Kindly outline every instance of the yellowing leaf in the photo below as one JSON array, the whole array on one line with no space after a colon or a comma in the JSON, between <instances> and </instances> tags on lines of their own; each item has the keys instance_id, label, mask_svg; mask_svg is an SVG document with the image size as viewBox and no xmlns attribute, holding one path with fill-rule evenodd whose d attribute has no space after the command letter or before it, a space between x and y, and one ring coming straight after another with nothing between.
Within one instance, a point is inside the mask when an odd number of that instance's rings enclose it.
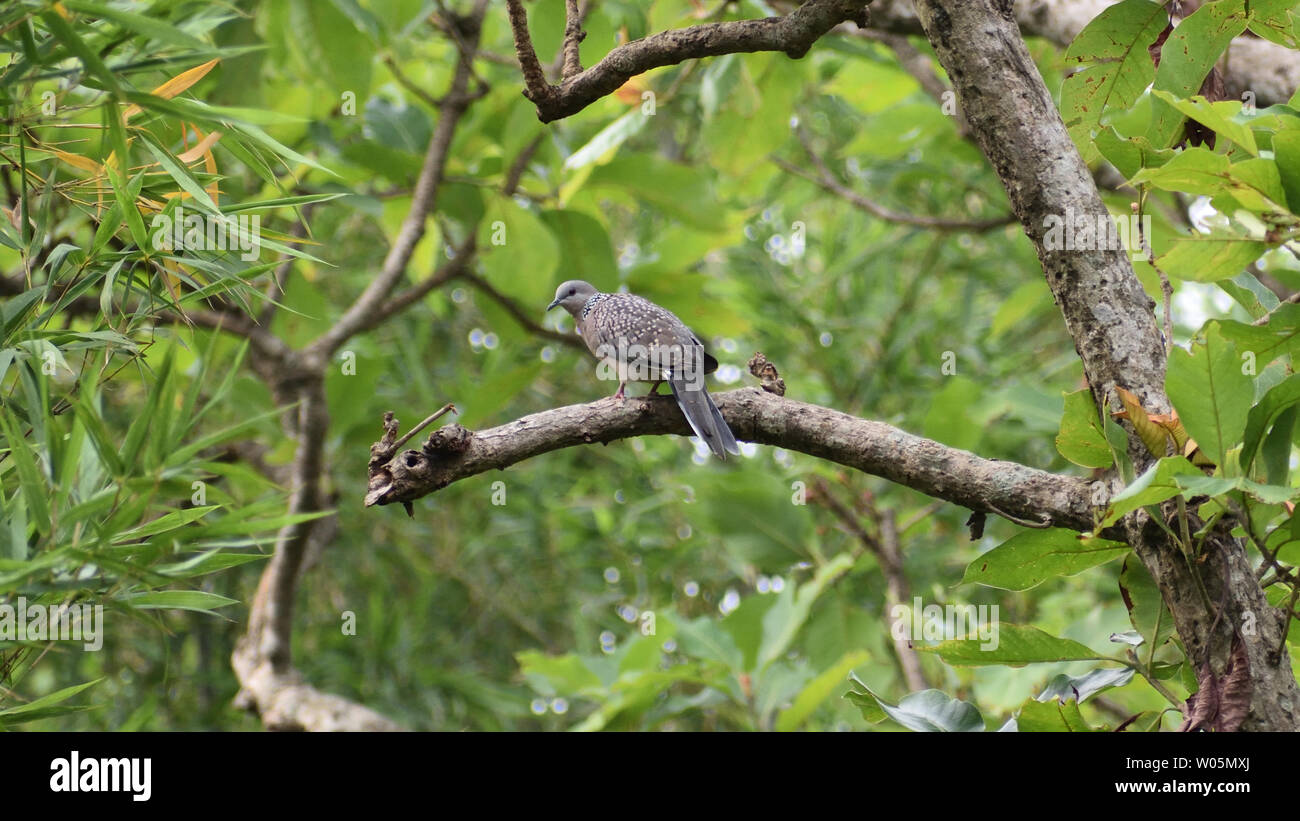
<instances>
[{"instance_id":1,"label":"yellowing leaf","mask_svg":"<svg viewBox=\"0 0 1300 821\"><path fill-rule=\"evenodd\" d=\"M221 138L222 133L218 131L214 131L204 137L193 147L182 153L177 155L177 159L184 163L188 164L197 161L200 157L211 156L210 148L214 144Z\"/></svg>"},{"instance_id":2,"label":"yellowing leaf","mask_svg":"<svg viewBox=\"0 0 1300 821\"><path fill-rule=\"evenodd\" d=\"M1166 456L1167 445L1170 438L1169 432L1159 424L1151 419L1142 407L1137 397L1131 392L1123 388L1117 387L1116 392L1125 410L1121 412L1112 414L1117 418L1127 418L1133 426L1142 442L1154 456L1161 457Z\"/></svg>"},{"instance_id":3,"label":"yellowing leaf","mask_svg":"<svg viewBox=\"0 0 1300 821\"><path fill-rule=\"evenodd\" d=\"M69 165L97 176L104 172L100 164L86 157L56 149L51 149L55 156Z\"/></svg>"},{"instance_id":4,"label":"yellowing leaf","mask_svg":"<svg viewBox=\"0 0 1300 821\"><path fill-rule=\"evenodd\" d=\"M181 73L170 79L150 92L152 95L167 99L172 98L194 85L215 67L219 61L219 57ZM123 119L128 120L143 110L137 105L133 104L126 109Z\"/></svg>"}]
</instances>

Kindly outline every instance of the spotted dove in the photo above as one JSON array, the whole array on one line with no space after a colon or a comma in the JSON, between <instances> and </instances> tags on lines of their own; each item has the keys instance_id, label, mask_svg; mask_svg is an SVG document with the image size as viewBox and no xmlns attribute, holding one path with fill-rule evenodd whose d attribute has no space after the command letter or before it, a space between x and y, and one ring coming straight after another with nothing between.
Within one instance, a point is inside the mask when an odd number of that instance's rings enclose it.
<instances>
[{"instance_id":1,"label":"spotted dove","mask_svg":"<svg viewBox=\"0 0 1300 821\"><path fill-rule=\"evenodd\" d=\"M717 369L718 361L705 351L701 342L681 320L669 311L641 297L626 293L602 293L586 281L572 280L560 285L548 311L560 305L573 316L579 331L591 352L617 373L621 383L614 397L622 400L627 381L654 381L651 392L655 392L660 381L666 381L691 428L719 458L725 460L727 453L738 454L739 450L735 437L705 387L704 375Z\"/></svg>"}]
</instances>

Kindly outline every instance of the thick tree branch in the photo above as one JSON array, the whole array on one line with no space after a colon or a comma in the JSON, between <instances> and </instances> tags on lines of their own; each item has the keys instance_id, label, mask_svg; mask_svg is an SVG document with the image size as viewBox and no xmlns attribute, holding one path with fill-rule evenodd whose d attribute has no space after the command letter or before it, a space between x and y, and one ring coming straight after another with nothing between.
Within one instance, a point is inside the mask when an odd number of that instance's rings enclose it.
<instances>
[{"instance_id":1,"label":"thick tree branch","mask_svg":"<svg viewBox=\"0 0 1300 821\"><path fill-rule=\"evenodd\" d=\"M1154 304L1135 277L1128 254L1120 250L1066 251L1047 239L1047 219L1110 218L1023 41L1008 0L915 0L916 13L955 89L973 133L1005 186L1013 208L1033 244L1081 359L1086 376L1099 405L1105 408L1117 386L1134 391L1149 412L1167 412L1170 406L1164 391L1165 349L1153 315ZM1243 652L1250 671L1252 690L1249 714L1241 728L1255 730L1293 730L1300 726L1300 696L1281 637L1286 615L1268 605L1240 541L1217 531L1206 538L1202 556L1193 564L1166 528L1139 510L1125 519L1126 539L1156 581L1195 669L1208 681L1234 668L1234 657ZM1136 435L1130 435L1130 456L1139 472L1154 460Z\"/></svg>"},{"instance_id":2,"label":"thick tree branch","mask_svg":"<svg viewBox=\"0 0 1300 821\"><path fill-rule=\"evenodd\" d=\"M616 47L595 65L573 76L566 76L558 86L548 83L533 46L521 0L507 0L510 21L525 86L524 94L536 106L541 122L550 122L575 114L597 100L612 93L633 77L654 68L681 63L686 60L732 53L780 51L795 59L802 57L816 40L840 24L850 21L862 26L867 24L866 10L869 0L809 0L784 17L703 24L659 33Z\"/></svg>"},{"instance_id":3,"label":"thick tree branch","mask_svg":"<svg viewBox=\"0 0 1300 821\"><path fill-rule=\"evenodd\" d=\"M252 362L282 404L293 405L287 429L298 439L291 470L289 514L305 514L323 511L330 500L321 483L325 472L325 443L330 421L324 385L325 368L331 355L352 336L412 303L434 286L427 280L395 297L391 295L404 275L436 202L455 130L475 96L468 92L474 70L471 66L488 0L476 0L473 12L448 23L454 27L459 59L412 196L410 209L378 275L337 323L305 348L275 363ZM277 535L275 551L262 576L250 608L247 628L232 656L232 665L242 688L235 702L258 713L269 728L318 730L354 729L358 730L397 729L397 725L362 706L319 692L304 683L292 665L291 644L295 597L316 519L287 524ZM468 246L429 280L448 279L472 257L472 237Z\"/></svg>"},{"instance_id":4,"label":"thick tree branch","mask_svg":"<svg viewBox=\"0 0 1300 821\"><path fill-rule=\"evenodd\" d=\"M906 433L891 426L774 395L757 387L712 394L738 439L787 448L876 475L964 507L994 513L993 506L1023 519L1079 530L1090 530L1094 523L1088 481L1062 476L1007 462L990 460ZM393 435L372 446L367 506L410 502L460 480L558 449L643 435L690 434L687 423L671 396L650 396L619 401L611 398L543 411L491 429L472 432L452 423L433 432L421 449L396 452L396 425L390 424Z\"/></svg>"},{"instance_id":5,"label":"thick tree branch","mask_svg":"<svg viewBox=\"0 0 1300 821\"><path fill-rule=\"evenodd\" d=\"M1300 85L1300 52L1258 38L1242 36L1233 40L1226 53L1225 87L1230 98L1240 99L1249 90L1258 106L1286 103ZM1063 48L1069 45L1081 30L1107 7L1119 0L1017 0L1012 7L1014 18L1023 36L1043 38ZM901 34L921 35L925 33L912 2L908 0L875 0L871 7L871 26L876 30Z\"/></svg>"},{"instance_id":6,"label":"thick tree branch","mask_svg":"<svg viewBox=\"0 0 1300 821\"><path fill-rule=\"evenodd\" d=\"M376 325L390 295L405 273L417 245L425 235L428 219L436 204L456 128L472 100L467 91L473 74L471 53L462 53L455 69L448 94L442 102L441 111L427 150L422 168L413 191L411 207L377 275L353 304L333 326L303 351L320 360L326 360L353 335ZM477 48L481 24L481 13L460 19L460 24L471 30L460 32L461 36L471 41L469 48ZM486 5L480 0L479 7Z\"/></svg>"}]
</instances>

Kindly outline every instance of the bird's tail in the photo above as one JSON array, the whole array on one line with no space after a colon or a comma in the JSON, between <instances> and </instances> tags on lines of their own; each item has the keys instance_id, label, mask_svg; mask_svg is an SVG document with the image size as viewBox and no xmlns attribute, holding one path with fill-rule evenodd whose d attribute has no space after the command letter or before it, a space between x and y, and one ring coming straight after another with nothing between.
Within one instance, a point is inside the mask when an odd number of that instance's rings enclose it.
<instances>
[{"instance_id":1,"label":"bird's tail","mask_svg":"<svg viewBox=\"0 0 1300 821\"><path fill-rule=\"evenodd\" d=\"M671 377L667 381L674 396L688 423L697 436L721 459L725 460L727 453L738 454L740 451L736 440L725 419L702 384L691 388L685 379Z\"/></svg>"}]
</instances>

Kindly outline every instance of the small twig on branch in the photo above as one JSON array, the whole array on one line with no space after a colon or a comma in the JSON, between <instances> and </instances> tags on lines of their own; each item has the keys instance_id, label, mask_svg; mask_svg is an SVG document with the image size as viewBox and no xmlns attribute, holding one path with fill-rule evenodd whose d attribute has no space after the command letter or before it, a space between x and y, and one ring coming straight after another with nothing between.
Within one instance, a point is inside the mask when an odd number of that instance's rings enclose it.
<instances>
[{"instance_id":1,"label":"small twig on branch","mask_svg":"<svg viewBox=\"0 0 1300 821\"><path fill-rule=\"evenodd\" d=\"M516 48L516 54L522 73L525 86L525 96L536 104L552 95L552 87L547 80L542 66L534 48L528 27L527 16L521 0L507 0L507 10Z\"/></svg>"},{"instance_id":2,"label":"small twig on branch","mask_svg":"<svg viewBox=\"0 0 1300 821\"><path fill-rule=\"evenodd\" d=\"M561 74L562 80L567 80L581 73L580 44L586 38L586 33L583 29L577 0L566 0L566 25L563 48L563 66Z\"/></svg>"},{"instance_id":3,"label":"small twig on branch","mask_svg":"<svg viewBox=\"0 0 1300 821\"><path fill-rule=\"evenodd\" d=\"M394 450L399 448L426 427L434 421L449 412L456 413L456 409L452 403L448 403L434 413L427 417L410 431L397 439L393 445Z\"/></svg>"},{"instance_id":4,"label":"small twig on branch","mask_svg":"<svg viewBox=\"0 0 1300 821\"><path fill-rule=\"evenodd\" d=\"M400 85L413 94L431 108L437 109L441 107L442 102L409 78L400 68L392 55L384 55L383 61Z\"/></svg>"},{"instance_id":5,"label":"small twig on branch","mask_svg":"<svg viewBox=\"0 0 1300 821\"><path fill-rule=\"evenodd\" d=\"M910 596L910 588L904 572L894 512L877 510L868 493L864 495L869 515L879 534L878 538L864 527L858 514L835 496L828 481L819 476L814 478L813 485L808 497L810 503L815 501L826 507L861 544L876 557L882 573L887 583L886 613L892 612L895 606L906 603ZM894 648L900 671L910 691L924 690L929 687L920 664L916 650L906 638L894 638Z\"/></svg>"},{"instance_id":6,"label":"small twig on branch","mask_svg":"<svg viewBox=\"0 0 1300 821\"><path fill-rule=\"evenodd\" d=\"M1267 325L1275 312L1284 305L1300 303L1300 291L1295 291L1280 301L1278 305L1259 318L1253 321L1251 325L1258 326L1262 326Z\"/></svg>"},{"instance_id":7,"label":"small twig on branch","mask_svg":"<svg viewBox=\"0 0 1300 821\"><path fill-rule=\"evenodd\" d=\"M1145 251L1148 262L1157 273L1160 279L1163 305L1163 328L1165 352L1167 357L1170 353L1173 345L1172 330L1172 306L1173 288L1169 277L1156 263L1154 254L1150 241L1143 228L1143 207L1146 194L1145 188L1140 194L1138 202L1131 203L1131 209L1137 217L1137 222L1139 238L1139 247Z\"/></svg>"},{"instance_id":8,"label":"small twig on branch","mask_svg":"<svg viewBox=\"0 0 1300 821\"><path fill-rule=\"evenodd\" d=\"M369 316L366 321L358 330L363 331L376 327L388 319L421 299L435 289L458 277L462 277L469 272L476 254L476 238L472 233L463 243L452 252L453 256L427 278L388 299Z\"/></svg>"},{"instance_id":9,"label":"small twig on branch","mask_svg":"<svg viewBox=\"0 0 1300 821\"><path fill-rule=\"evenodd\" d=\"M521 0L507 0L508 14L525 87L524 95L537 107L539 120L549 122L569 116L617 90L631 78L654 68L680 63L692 59L734 53L777 51L796 59L804 56L815 41L842 23L850 20L860 26L867 25L867 0L808 0L786 16L702 24L659 33L618 46L594 66L562 79L561 85L550 85L534 48ZM566 53L565 68L572 68Z\"/></svg>"},{"instance_id":10,"label":"small twig on branch","mask_svg":"<svg viewBox=\"0 0 1300 821\"><path fill-rule=\"evenodd\" d=\"M537 322L512 299L499 291L485 279L471 272L465 271L460 278L469 283L501 306L519 324L531 333L557 343L579 350L586 351L586 346L578 336L558 332L545 327Z\"/></svg>"},{"instance_id":11,"label":"small twig on branch","mask_svg":"<svg viewBox=\"0 0 1300 821\"><path fill-rule=\"evenodd\" d=\"M1011 214L999 217L979 220L952 219L894 211L867 198L840 182L811 144L810 138L801 127L796 132L806 153L816 169L815 175L776 156L772 160L785 171L810 181L845 200L862 211L889 222L943 230L965 230L981 232L1003 227L1015 221L1015 216Z\"/></svg>"}]
</instances>

